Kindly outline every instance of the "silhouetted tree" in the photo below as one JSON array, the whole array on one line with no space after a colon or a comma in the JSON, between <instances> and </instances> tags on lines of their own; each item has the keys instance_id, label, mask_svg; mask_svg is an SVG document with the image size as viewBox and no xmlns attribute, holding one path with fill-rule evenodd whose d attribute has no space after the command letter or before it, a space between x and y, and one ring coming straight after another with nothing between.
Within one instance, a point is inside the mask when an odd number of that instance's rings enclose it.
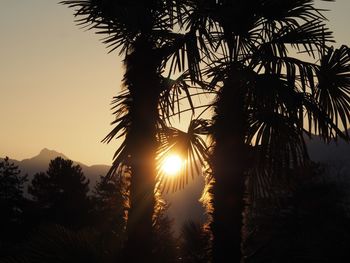
<instances>
[{"instance_id":1,"label":"silhouetted tree","mask_svg":"<svg viewBox=\"0 0 350 263\"><path fill-rule=\"evenodd\" d=\"M153 224L153 241L154 253L155 257L153 263L173 263L177 262L178 258L177 243L172 230L173 222L166 213L169 206L162 198L159 194L159 197L157 192L157 201L155 209L155 214Z\"/></svg>"},{"instance_id":2,"label":"silhouetted tree","mask_svg":"<svg viewBox=\"0 0 350 263\"><path fill-rule=\"evenodd\" d=\"M2 250L11 246L19 237L19 235L22 229L23 221L23 212L25 205L25 199L23 196L23 186L27 179L27 175L21 175L21 172L17 166L10 162L9 158L6 157L2 160L0 160L0 214L1 212L0 221L0 253L2 253Z\"/></svg>"},{"instance_id":3,"label":"silhouetted tree","mask_svg":"<svg viewBox=\"0 0 350 263\"><path fill-rule=\"evenodd\" d=\"M56 159L52 160L46 173L39 173L35 174L30 186L28 187L28 191L33 197L35 203L39 210L39 214L41 214L38 219L44 222L56 223L73 229L77 229L81 228L87 224L87 219L90 203L87 194L89 190L88 186L89 182L84 175L79 165L74 165L71 160L65 160L58 156Z\"/></svg>"},{"instance_id":4,"label":"silhouetted tree","mask_svg":"<svg viewBox=\"0 0 350 263\"><path fill-rule=\"evenodd\" d=\"M126 214L128 207L128 182L123 177L114 177L110 178L105 176L101 176L95 187L91 198L93 206L92 215L94 228L100 232L101 238L104 246L117 254L121 254L121 249L125 241Z\"/></svg>"},{"instance_id":5,"label":"silhouetted tree","mask_svg":"<svg viewBox=\"0 0 350 263\"><path fill-rule=\"evenodd\" d=\"M181 235L180 252L181 262L188 263L206 263L211 262L210 249L210 238L211 238L209 229L197 222L190 221L183 224L181 231Z\"/></svg>"},{"instance_id":6,"label":"silhouetted tree","mask_svg":"<svg viewBox=\"0 0 350 263\"><path fill-rule=\"evenodd\" d=\"M131 174L130 197L130 209L128 214L126 258L132 262L151 261L152 218L154 210L155 174L154 161L158 144L159 109L163 107L161 97L166 94L175 95L163 89L162 83L173 80L162 78L161 73L171 53L177 53L170 64L184 70L187 59L190 79L201 83L198 62L202 59L197 44L211 60L205 73L213 81L204 87L218 91L213 107L214 113L211 130L213 142L211 166L214 179L212 190L213 220L211 226L213 234L213 262L239 262L242 258L241 246L242 216L244 205L245 180L247 173L254 169L259 171L258 175L276 178L280 169L301 166L308 158L303 135L317 133L327 141L338 138L350 139L347 132L342 132L337 126L347 127L349 120L349 65L350 60L349 49L344 46L336 50L327 46L332 41L331 34L324 23L325 17L313 5L313 0L290 1L268 0L224 1L216 0L194 1L84 1L72 0L63 2L78 9L77 14L83 18L79 21L108 35L104 42L115 48L120 47L125 54L126 72L124 78L125 90L114 100L116 120L112 123L116 126L104 141L108 142L119 136L126 136L117 152L110 175L128 168ZM182 15L173 16L174 8L185 12L184 27L185 34L176 34L170 31L176 22L182 25ZM178 100L169 99L168 103L171 110ZM305 61L301 58L297 52L302 52L310 57ZM252 144L257 150L250 151ZM182 10L182 2L187 8ZM136 247L140 253L134 253Z\"/></svg>"},{"instance_id":7,"label":"silhouetted tree","mask_svg":"<svg viewBox=\"0 0 350 263\"><path fill-rule=\"evenodd\" d=\"M8 157L5 157L0 163L0 198L1 210L5 216L1 216L1 220L5 220L9 222L14 222L19 221L19 215L21 212L21 207L23 200L23 185L27 180L27 176L21 175L21 172L17 166L10 162Z\"/></svg>"},{"instance_id":8,"label":"silhouetted tree","mask_svg":"<svg viewBox=\"0 0 350 263\"><path fill-rule=\"evenodd\" d=\"M350 51L346 46L335 49L327 46L332 40L332 36L325 24L325 18L311 0L299 1L281 1L277 0L259 1L254 0L238 1L208 1L194 1L193 17L204 23L203 27L209 28L209 36L215 36L211 39L203 34L203 38L212 42L219 52L213 55L215 59L209 65L208 76L212 77L210 85L218 91L213 106L212 131L212 176L215 178L212 189L213 198L212 202L213 210L211 227L213 234L213 262L240 262L242 258L241 246L242 218L244 206L245 181L247 173L255 169L259 171L260 181L264 182L278 178L284 168L296 167L303 164L308 157L303 135L318 134L326 141L340 137L348 140L349 136L346 131L342 132L339 127L348 127L350 106ZM299 51L309 56L308 60L300 56ZM251 145L257 146L251 151ZM261 180L265 175L270 177Z\"/></svg>"},{"instance_id":9,"label":"silhouetted tree","mask_svg":"<svg viewBox=\"0 0 350 263\"><path fill-rule=\"evenodd\" d=\"M181 21L182 1L153 0L149 1L117 1L69 0L61 2L77 9L76 15L80 16L79 22L97 30L107 36L104 42L114 49L120 48L120 52L125 54L125 64L126 70L123 82L125 90L113 100L116 119L112 124L116 126L106 137L104 141L109 142L115 137L126 136L117 152L109 175L115 174L122 165L130 170L130 208L128 212L126 254L126 259L131 262L152 261L152 220L155 203L154 195L157 175L155 161L158 146L157 131L160 125L159 110L161 96L169 94L168 90L172 85L162 85L171 81L164 79L161 75L167 60L174 54L174 64L182 71L185 61L183 54L177 51L189 49L197 42L190 42L188 36L195 39L196 35L192 32L188 35L176 33L171 31L175 23ZM198 57L196 52L192 58L187 60L192 78L198 71ZM137 247L138 253L134 253Z\"/></svg>"}]
</instances>

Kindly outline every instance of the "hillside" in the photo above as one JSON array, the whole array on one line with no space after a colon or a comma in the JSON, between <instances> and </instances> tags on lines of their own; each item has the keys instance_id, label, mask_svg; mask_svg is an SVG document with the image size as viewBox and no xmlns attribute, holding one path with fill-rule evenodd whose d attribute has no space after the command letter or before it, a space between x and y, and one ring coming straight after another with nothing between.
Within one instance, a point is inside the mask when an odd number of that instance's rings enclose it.
<instances>
[{"instance_id":1,"label":"hillside","mask_svg":"<svg viewBox=\"0 0 350 263\"><path fill-rule=\"evenodd\" d=\"M350 144L340 139L336 142L331 142L328 144L324 143L318 136L312 136L311 140L310 138L306 139L307 146L309 151L310 158L314 161L324 163L328 165L332 168L332 173L340 173L344 175L350 175Z\"/></svg>"},{"instance_id":2,"label":"hillside","mask_svg":"<svg viewBox=\"0 0 350 263\"><path fill-rule=\"evenodd\" d=\"M29 181L32 179L34 174L38 172L45 172L48 168L50 161L56 158L56 157L60 157L66 159L70 159L70 158L59 152L45 148L40 151L39 154L31 158L25 159L21 161L13 159L9 160L19 167L23 175L24 174L28 174ZM80 165L84 174L90 181L90 187L94 186L100 175L105 175L109 169L109 165L95 165L89 166L77 161L73 161L75 165Z\"/></svg>"}]
</instances>

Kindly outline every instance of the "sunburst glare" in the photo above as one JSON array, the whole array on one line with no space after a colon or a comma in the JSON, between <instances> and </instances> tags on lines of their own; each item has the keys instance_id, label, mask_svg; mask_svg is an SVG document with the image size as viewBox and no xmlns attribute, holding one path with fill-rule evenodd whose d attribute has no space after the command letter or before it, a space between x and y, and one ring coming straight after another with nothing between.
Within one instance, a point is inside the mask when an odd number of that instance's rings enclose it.
<instances>
[{"instance_id":1,"label":"sunburst glare","mask_svg":"<svg viewBox=\"0 0 350 263\"><path fill-rule=\"evenodd\" d=\"M164 160L161 168L165 175L170 176L176 176L181 170L183 166L184 162L179 155L173 154L171 155L166 157Z\"/></svg>"}]
</instances>

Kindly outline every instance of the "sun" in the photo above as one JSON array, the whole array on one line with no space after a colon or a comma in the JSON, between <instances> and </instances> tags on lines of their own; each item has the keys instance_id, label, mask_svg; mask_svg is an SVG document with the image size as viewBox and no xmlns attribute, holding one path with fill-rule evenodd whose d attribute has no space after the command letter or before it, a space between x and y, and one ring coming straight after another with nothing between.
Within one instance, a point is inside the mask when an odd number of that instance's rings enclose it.
<instances>
[{"instance_id":1,"label":"sun","mask_svg":"<svg viewBox=\"0 0 350 263\"><path fill-rule=\"evenodd\" d=\"M183 166L183 161L180 157L179 155L174 154L167 156L164 160L161 169L167 176L175 176L179 173Z\"/></svg>"}]
</instances>

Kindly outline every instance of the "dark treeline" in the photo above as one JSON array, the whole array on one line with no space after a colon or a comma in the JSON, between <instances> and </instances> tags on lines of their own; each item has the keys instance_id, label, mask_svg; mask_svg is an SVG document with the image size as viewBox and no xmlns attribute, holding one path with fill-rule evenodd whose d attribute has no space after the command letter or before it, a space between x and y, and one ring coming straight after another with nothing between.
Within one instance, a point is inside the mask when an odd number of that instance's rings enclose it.
<instances>
[{"instance_id":1,"label":"dark treeline","mask_svg":"<svg viewBox=\"0 0 350 263\"><path fill-rule=\"evenodd\" d=\"M6 158L0 162L0 203L1 219L0 262L49 262L54 259L58 262L124 262L122 258L125 245L125 232L128 207L128 180L124 179L101 177L89 195L89 183L78 165L74 165L72 161L58 157L50 162L47 172L36 173L28 186L28 195L23 194L24 186L27 181L26 176L21 174L20 170ZM327 172L327 166L312 163L307 170L289 171L294 174L294 181L287 184L271 185L273 194L257 192L253 183L247 181L247 205L244 213L243 250L246 262L339 262L348 257L350 240L349 183L345 174L334 175ZM154 226L154 243L156 262L193 263L211 262L211 234L208 226L189 221L182 226L180 237L176 238L172 230L172 222L166 214L167 206L158 194Z\"/></svg>"},{"instance_id":2,"label":"dark treeline","mask_svg":"<svg viewBox=\"0 0 350 263\"><path fill-rule=\"evenodd\" d=\"M79 165L74 165L72 161L63 159L59 157L51 161L46 172L36 173L28 186L26 175L22 175L20 170L6 157L0 163L0 209L1 213L0 258L0 262L49 262L56 257L61 262L80 262L87 260L91 262L114 262L118 259L125 240L125 229L128 206L128 184L127 179L109 178L101 176L89 195L89 182L83 173ZM173 236L171 228L172 222L165 214L166 206L164 202L159 200L156 218L154 224L156 234L157 250L161 262L172 262L177 258L176 254L177 244ZM24 194L24 186L28 187L28 194Z\"/></svg>"},{"instance_id":3,"label":"dark treeline","mask_svg":"<svg viewBox=\"0 0 350 263\"><path fill-rule=\"evenodd\" d=\"M123 250L125 246L125 233L127 214L129 208L128 193L130 183L127 176L122 178L101 176L90 192L89 183L79 165L74 165L72 161L58 157L50 162L47 171L34 174L32 181L28 183L27 176L22 174L18 166L16 166L6 157L0 161L0 228L0 262L118 262L122 262ZM208 258L209 240L209 233L199 224L191 222L184 225L180 237L175 237L172 227L173 222L166 214L168 206L158 193L153 224L153 246L159 263L176 262L204 262L203 259Z\"/></svg>"},{"instance_id":4,"label":"dark treeline","mask_svg":"<svg viewBox=\"0 0 350 263\"><path fill-rule=\"evenodd\" d=\"M89 193L89 181L84 175L79 165L74 165L72 161L58 157L50 162L47 171L34 174L32 181L25 185L27 176L22 175L18 167L11 163L7 157L0 164L1 229L0 252L2 257L23 254L22 245L28 245L38 236L42 235L43 244L48 245L42 232L52 235L58 240L68 233L72 235L88 229L94 229L91 234L95 231L101 234L108 231L110 238L120 239L122 235L123 221L125 217L124 197L126 189L116 180L108 182L102 176L90 195ZM24 194L24 186L28 186L28 194ZM45 246L37 248L45 250Z\"/></svg>"}]
</instances>

